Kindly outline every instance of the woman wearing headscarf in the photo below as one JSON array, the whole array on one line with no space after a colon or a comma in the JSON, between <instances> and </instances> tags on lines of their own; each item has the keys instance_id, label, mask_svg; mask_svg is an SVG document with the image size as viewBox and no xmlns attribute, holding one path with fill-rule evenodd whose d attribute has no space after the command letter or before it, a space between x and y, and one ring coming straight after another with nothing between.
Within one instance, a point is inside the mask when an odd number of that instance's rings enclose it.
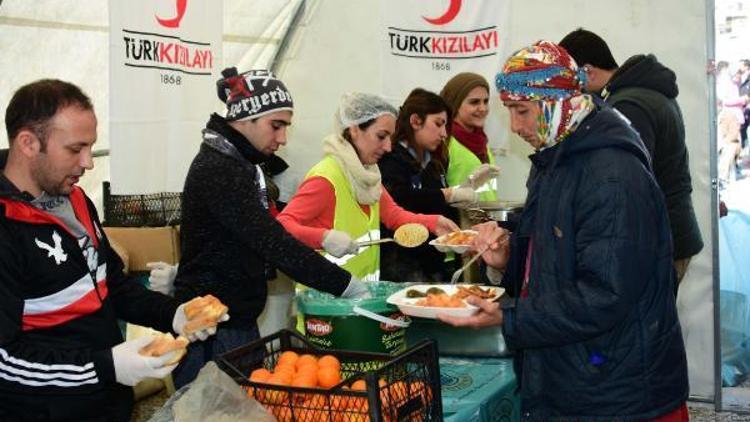
<instances>
[{"instance_id":1,"label":"woman wearing headscarf","mask_svg":"<svg viewBox=\"0 0 750 422\"><path fill-rule=\"evenodd\" d=\"M499 174L499 170L494 164L494 157L488 146L488 138L484 131L484 127L489 108L489 83L479 74L468 72L464 72L456 75L447 82L440 93L453 112L453 122L451 128L451 137L448 141L448 166L446 174L448 185L454 187L471 187L479 194L476 200L487 201L493 201L497 199L495 177Z\"/></svg>"},{"instance_id":2,"label":"woman wearing headscarf","mask_svg":"<svg viewBox=\"0 0 750 422\"><path fill-rule=\"evenodd\" d=\"M343 96L335 117L335 132L324 139L324 158L309 171L299 189L277 219L290 233L309 247L324 250L327 258L363 280L380 280L380 249L378 245L359 247L358 242L380 239L380 221L388 228L394 230L405 223L420 223L427 227L430 232L439 235L459 229L454 222L441 215L414 214L399 207L381 183L381 174L377 164L381 157L391 150L397 112L394 107L379 96L360 93L351 93Z\"/></svg>"},{"instance_id":3,"label":"woman wearing headscarf","mask_svg":"<svg viewBox=\"0 0 750 422\"><path fill-rule=\"evenodd\" d=\"M392 150L384 155L378 164L383 178L383 184L396 202L409 211L427 214L439 214L453 220L458 220L457 210L451 204L469 203L475 200L476 195L472 188L449 187L446 181L447 151L445 147L452 121L451 108L438 94L417 87L407 96L399 111ZM383 279L413 282L448 282L456 260L446 261L446 255L427 245L407 250L391 244L383 244L382 249Z\"/></svg>"}]
</instances>

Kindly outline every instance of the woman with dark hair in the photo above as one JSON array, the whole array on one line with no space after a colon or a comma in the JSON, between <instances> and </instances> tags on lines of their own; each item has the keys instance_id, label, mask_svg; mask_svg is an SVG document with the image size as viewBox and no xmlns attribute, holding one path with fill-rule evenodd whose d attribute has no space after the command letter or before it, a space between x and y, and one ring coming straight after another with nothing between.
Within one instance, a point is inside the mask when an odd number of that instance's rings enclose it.
<instances>
[{"instance_id":1,"label":"woman with dark hair","mask_svg":"<svg viewBox=\"0 0 750 422\"><path fill-rule=\"evenodd\" d=\"M398 205L381 183L381 174L377 164L383 155L391 150L397 112L394 107L379 96L358 93L343 95L335 120L336 131L324 139L325 157L310 170L297 192L277 219L296 238L311 248L323 249L325 257L365 281L380 279L380 249L378 244L359 248L358 242L380 239L380 223L393 230L406 223L422 223L432 232L439 235L459 229L453 221L441 215L416 214L405 210Z\"/></svg>"},{"instance_id":2,"label":"woman with dark hair","mask_svg":"<svg viewBox=\"0 0 750 422\"><path fill-rule=\"evenodd\" d=\"M452 220L458 220L457 210L449 206L473 202L477 196L471 187L450 188L446 182L447 156L446 143L452 123L451 108L438 94L417 87L408 96L401 107L397 120L392 151L384 155L378 163L385 187L397 203L412 212L428 214L440 214ZM384 244L382 248L382 277L387 280L415 282L448 281L454 261L445 262L445 255L428 245L408 250L392 245Z\"/></svg>"}]
</instances>

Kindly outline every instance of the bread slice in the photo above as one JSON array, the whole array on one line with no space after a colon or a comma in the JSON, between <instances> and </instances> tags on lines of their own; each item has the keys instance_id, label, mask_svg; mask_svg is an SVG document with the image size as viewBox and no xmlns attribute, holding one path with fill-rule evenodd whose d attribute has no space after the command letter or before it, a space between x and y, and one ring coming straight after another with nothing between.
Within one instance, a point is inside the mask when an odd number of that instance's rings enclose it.
<instances>
[{"instance_id":1,"label":"bread slice","mask_svg":"<svg viewBox=\"0 0 750 422\"><path fill-rule=\"evenodd\" d=\"M185 307L184 311L188 321L185 325L184 330L185 334L190 334L203 329L214 327L218 324L220 318L228 311L228 307L222 303L215 297L210 294L205 296L196 298L188 302Z\"/></svg>"},{"instance_id":2,"label":"bread slice","mask_svg":"<svg viewBox=\"0 0 750 422\"><path fill-rule=\"evenodd\" d=\"M175 357L165 364L166 367L177 363L185 356L189 342L187 338L180 336L174 338L169 332L155 337L153 341L139 350L139 354L146 356L158 357L170 352L174 351L178 352Z\"/></svg>"}]
</instances>

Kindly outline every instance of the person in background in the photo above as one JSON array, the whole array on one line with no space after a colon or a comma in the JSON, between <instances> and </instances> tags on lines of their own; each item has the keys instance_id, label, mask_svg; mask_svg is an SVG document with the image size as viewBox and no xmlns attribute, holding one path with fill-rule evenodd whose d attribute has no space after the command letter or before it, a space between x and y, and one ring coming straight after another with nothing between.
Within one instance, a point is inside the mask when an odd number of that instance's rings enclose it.
<instances>
[{"instance_id":1,"label":"person in background","mask_svg":"<svg viewBox=\"0 0 750 422\"><path fill-rule=\"evenodd\" d=\"M176 351L157 357L142 356L138 351L155 339L152 335L124 342L117 319L186 336L184 305L169 297L146 289L138 281L123 274L123 263L111 247L92 202L77 184L85 171L93 168L92 148L97 138L97 120L91 101L75 84L55 79L43 79L28 84L17 90L7 106L5 120L10 150L2 156L0 180L0 420L82 421L87 420L130 421L134 399L132 386L147 378L164 378L177 366L168 363L176 357ZM191 340L207 338L215 330L207 329L188 335Z\"/></svg>"},{"instance_id":2,"label":"person in background","mask_svg":"<svg viewBox=\"0 0 750 422\"><path fill-rule=\"evenodd\" d=\"M738 88L730 73L728 61L719 61L716 67L716 94L718 111L717 146L719 153L718 173L720 189L724 189L728 183L736 179L736 164L741 151L740 133L744 120L743 112L745 101L739 94Z\"/></svg>"},{"instance_id":3,"label":"person in background","mask_svg":"<svg viewBox=\"0 0 750 422\"><path fill-rule=\"evenodd\" d=\"M494 166L494 157L488 145L488 138L484 131L484 127L489 109L489 83L480 75L469 72L464 72L456 75L447 82L440 93L453 112L453 121L450 130L451 136L447 143L448 155L448 166L446 172L447 183L451 187L471 187L479 193L477 200L486 201L493 201L497 199L497 187L495 178L499 173L499 169Z\"/></svg>"},{"instance_id":4,"label":"person in background","mask_svg":"<svg viewBox=\"0 0 750 422\"><path fill-rule=\"evenodd\" d=\"M745 103L743 111L743 123L740 129L741 147L744 152L747 148L748 128L750 125L750 59L744 59L740 61L738 87L738 94L743 98Z\"/></svg>"},{"instance_id":5,"label":"person in background","mask_svg":"<svg viewBox=\"0 0 750 422\"><path fill-rule=\"evenodd\" d=\"M637 55L630 58L619 68L606 42L600 37L592 32L579 28L565 36L560 44L587 73L586 90L591 93L600 93L606 102L624 115L639 134L649 153L655 177L665 197L669 214L669 221L674 244L674 266L678 276L675 290L686 273L691 258L702 250L703 242L691 199L692 185L690 173L688 152L685 141L685 129L681 111L676 99L679 92L674 72L660 63L654 55Z\"/></svg>"},{"instance_id":6,"label":"person in background","mask_svg":"<svg viewBox=\"0 0 750 422\"><path fill-rule=\"evenodd\" d=\"M406 223L420 223L433 233L439 235L458 230L458 226L451 220L441 215L417 214L401 209L381 183L381 174L377 164L383 155L391 151L397 112L393 106L379 96L360 93L351 93L343 96L335 117L335 132L324 139L324 158L309 171L305 179L278 219L285 228L309 247L324 250L324 256L361 279L373 281L380 279L380 249L377 244L360 248L357 242L380 239L380 222L391 231Z\"/></svg>"},{"instance_id":7,"label":"person in background","mask_svg":"<svg viewBox=\"0 0 750 422\"><path fill-rule=\"evenodd\" d=\"M650 170L649 154L636 134L619 113L581 91L587 78L564 49L544 40L513 53L496 78L497 89L510 114L511 130L534 147L527 200L516 231L510 236L493 221L480 226L473 246L487 262L514 300L502 305L473 297L468 300L481 309L473 317L461 318L442 315L438 318L452 325L478 328L500 324L506 344L513 350L515 367L520 389L522 413L527 420L598 420L687 421L688 378L686 356L673 291L675 281L667 210L662 194Z\"/></svg>"},{"instance_id":8,"label":"person in background","mask_svg":"<svg viewBox=\"0 0 750 422\"><path fill-rule=\"evenodd\" d=\"M227 305L233 318L221 327L210 341L189 347L187 356L174 372L174 381L177 388L193 380L204 364L223 352L258 339L257 318L264 308L267 296L267 280L276 277L276 267L298 282L342 297L358 297L368 292L358 279L325 259L293 238L271 215L266 178L260 166L286 142L286 129L292 123L293 105L292 97L282 82L265 70L255 70L239 74L235 67L222 71L223 78L217 82L218 97L227 105L226 117L212 114L203 132L203 143L188 172L182 197L181 258L174 284L175 296L181 300L211 293Z\"/></svg>"},{"instance_id":9,"label":"person in background","mask_svg":"<svg viewBox=\"0 0 750 422\"><path fill-rule=\"evenodd\" d=\"M409 94L400 108L393 137L392 150L384 155L378 163L383 185L396 202L405 209L417 213L442 215L454 221L458 219L458 212L450 204L470 204L476 201L477 195L471 187L448 187L445 175L447 167L447 151L445 147L452 121L451 109L439 95L417 87ZM386 243L381 246L382 278L386 280L396 280L406 282L447 282L455 266L455 260L445 261L446 255L427 244L413 249L405 249L393 244ZM392 233L385 228L385 236L392 237Z\"/></svg>"}]
</instances>

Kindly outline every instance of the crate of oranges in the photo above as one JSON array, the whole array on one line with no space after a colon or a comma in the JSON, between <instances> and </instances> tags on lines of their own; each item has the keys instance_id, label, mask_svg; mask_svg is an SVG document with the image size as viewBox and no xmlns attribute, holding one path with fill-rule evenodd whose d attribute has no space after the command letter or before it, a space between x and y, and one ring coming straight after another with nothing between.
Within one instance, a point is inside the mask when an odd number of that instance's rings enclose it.
<instances>
[{"instance_id":1,"label":"crate of oranges","mask_svg":"<svg viewBox=\"0 0 750 422\"><path fill-rule=\"evenodd\" d=\"M437 347L434 341L425 341L396 356L356 351L318 349L297 332L284 330L221 355L218 359L219 366L246 390L248 395L264 405L280 422L354 422L439 421L443 420Z\"/></svg>"}]
</instances>

